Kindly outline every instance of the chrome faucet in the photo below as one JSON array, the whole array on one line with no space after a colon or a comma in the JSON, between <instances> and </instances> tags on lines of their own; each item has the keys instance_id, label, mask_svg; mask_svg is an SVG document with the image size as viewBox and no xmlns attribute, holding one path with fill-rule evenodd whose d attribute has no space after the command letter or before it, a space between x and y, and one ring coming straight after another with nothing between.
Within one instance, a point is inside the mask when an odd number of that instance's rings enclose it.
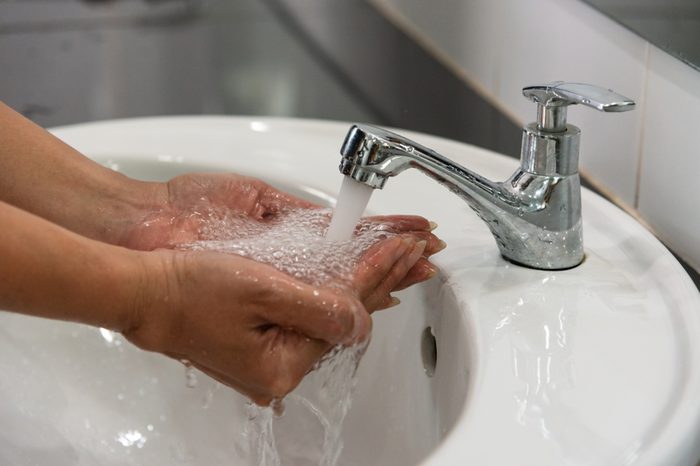
<instances>
[{"instance_id":1,"label":"chrome faucet","mask_svg":"<svg viewBox=\"0 0 700 466\"><path fill-rule=\"evenodd\" d=\"M381 128L358 124L351 127L341 148L340 172L374 188L383 188L388 178L394 176L411 167L416 168L433 178L464 199L490 229L503 256L512 262L538 269L554 270L575 267L583 261L584 255L582 237L580 183L578 168L580 129L565 122L567 105L582 104L604 112L620 112L633 109L635 105L633 101L612 91L587 84L556 82L550 84L525 87L522 95L537 103L537 121L523 127L520 166L505 182L492 182L430 149L399 135Z\"/></svg>"}]
</instances>

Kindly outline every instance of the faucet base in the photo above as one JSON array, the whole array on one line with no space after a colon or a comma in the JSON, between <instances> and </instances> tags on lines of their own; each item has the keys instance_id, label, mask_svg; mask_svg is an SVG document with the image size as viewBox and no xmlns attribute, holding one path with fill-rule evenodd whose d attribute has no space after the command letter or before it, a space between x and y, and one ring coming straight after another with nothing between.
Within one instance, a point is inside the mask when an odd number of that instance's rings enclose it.
<instances>
[{"instance_id":1,"label":"faucet base","mask_svg":"<svg viewBox=\"0 0 700 466\"><path fill-rule=\"evenodd\" d=\"M572 268L581 264L584 259L581 222L579 221L568 230L558 231L541 230L530 233L525 225L519 226L513 225L514 230L510 230L518 238L509 238L510 235L504 233L503 229L497 233L492 230L502 256L513 263L531 268L545 270L563 270ZM511 219L515 222L520 219Z\"/></svg>"}]
</instances>

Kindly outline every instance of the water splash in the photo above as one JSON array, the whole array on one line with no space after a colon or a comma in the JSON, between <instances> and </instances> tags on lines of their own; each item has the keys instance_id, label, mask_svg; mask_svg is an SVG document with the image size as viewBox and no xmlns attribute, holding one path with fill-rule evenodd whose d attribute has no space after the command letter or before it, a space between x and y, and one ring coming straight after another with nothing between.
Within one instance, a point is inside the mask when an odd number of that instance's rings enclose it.
<instances>
[{"instance_id":1,"label":"water splash","mask_svg":"<svg viewBox=\"0 0 700 466\"><path fill-rule=\"evenodd\" d=\"M270 265L308 284L320 286L342 286L349 281L361 255L374 244L394 234L386 224L365 220L359 223L352 238L342 241L329 241L325 237L330 223L331 209L294 209L279 213L271 220L261 221L242 216L216 212L207 213L208 219L200 229L200 240L178 246L183 249L198 250L213 250L237 255Z\"/></svg>"},{"instance_id":2,"label":"water splash","mask_svg":"<svg viewBox=\"0 0 700 466\"><path fill-rule=\"evenodd\" d=\"M274 408L271 406L265 407L261 407L250 401L246 407L248 418L248 422L243 433L244 437L248 439L252 453L257 459L257 466L281 466L281 462L279 454L277 450L273 428Z\"/></svg>"},{"instance_id":3,"label":"water splash","mask_svg":"<svg viewBox=\"0 0 700 466\"><path fill-rule=\"evenodd\" d=\"M360 221L349 240L331 241L326 238L331 216L331 209L295 209L278 213L272 218L262 221L226 212L212 211L197 213L206 218L199 232L200 240L179 246L184 249L197 250L211 250L238 255L271 265L301 281L315 286L350 287L355 268L362 254L379 241L394 235L386 224L366 220ZM355 374L367 343L351 347L337 346L331 350L305 379L304 385L312 388L301 395L298 390L284 401L302 409L313 418L323 433L322 446L316 451L310 449L304 452L303 464L318 464L322 466L336 466L342 451L342 425L351 405L353 390L356 384ZM274 427L284 411L284 404L281 400L269 407L260 407L252 403L247 406L248 420L243 436L258 466L282 466ZM192 374L189 367L186 372L189 386Z\"/></svg>"},{"instance_id":4,"label":"water splash","mask_svg":"<svg viewBox=\"0 0 700 466\"><path fill-rule=\"evenodd\" d=\"M310 445L301 452L297 451L294 464L317 464L321 466L336 466L343 450L342 429L344 420L352 404L352 396L356 383L356 373L360 360L366 349L367 343L350 347L336 346L319 362L314 370L304 382L306 390L294 392L286 398L268 407L260 407L252 403L247 406L249 418L243 437L248 441L250 454L254 457L257 466L281 466L281 458L279 448L289 445L279 445L278 438L275 434L275 426L284 421L284 406L288 405L289 410L302 410L311 415L322 432L323 439L320 448L315 449ZM296 430L307 427L298 424L299 419L295 419L290 426Z\"/></svg>"}]
</instances>

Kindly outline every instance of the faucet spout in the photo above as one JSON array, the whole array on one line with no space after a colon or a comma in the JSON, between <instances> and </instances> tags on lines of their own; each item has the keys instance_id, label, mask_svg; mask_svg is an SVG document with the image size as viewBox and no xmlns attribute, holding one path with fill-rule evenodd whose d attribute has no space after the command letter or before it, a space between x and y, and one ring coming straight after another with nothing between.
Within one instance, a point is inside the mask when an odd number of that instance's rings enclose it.
<instances>
[{"instance_id":1,"label":"faucet spout","mask_svg":"<svg viewBox=\"0 0 700 466\"><path fill-rule=\"evenodd\" d=\"M565 269L579 265L584 259L581 216L581 195L578 161L580 129L566 122L566 106L579 104L603 112L622 112L634 109L634 101L609 89L581 83L552 82L523 88L523 95L538 104L538 120L523 127L520 166L505 182L495 182L475 173L432 150L393 132L366 125L353 125L349 131L341 148L340 172L374 188L383 188L388 179L411 167L416 168L442 184L465 200L490 229L503 256L512 262L538 269L552 270Z\"/></svg>"},{"instance_id":2,"label":"faucet spout","mask_svg":"<svg viewBox=\"0 0 700 466\"><path fill-rule=\"evenodd\" d=\"M416 168L445 186L464 200L489 227L503 256L512 262L539 269L564 269L578 265L583 259L580 213L579 182L578 174L563 176L541 176L518 169L506 182L494 182L468 169L440 154L407 138L387 130L366 125L353 125L349 131L341 148L340 172L368 186L380 189L384 187L389 177L395 176L409 168Z\"/></svg>"}]
</instances>

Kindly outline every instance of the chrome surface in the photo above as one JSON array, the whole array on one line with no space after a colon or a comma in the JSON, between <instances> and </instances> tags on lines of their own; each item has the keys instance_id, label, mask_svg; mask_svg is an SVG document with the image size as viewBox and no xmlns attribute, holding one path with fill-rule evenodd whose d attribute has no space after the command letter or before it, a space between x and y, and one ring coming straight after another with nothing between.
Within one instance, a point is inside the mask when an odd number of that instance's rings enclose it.
<instances>
[{"instance_id":1,"label":"chrome surface","mask_svg":"<svg viewBox=\"0 0 700 466\"><path fill-rule=\"evenodd\" d=\"M634 102L612 91L590 85L557 82L548 85L530 86L523 89L523 94L538 104L538 121L525 126L523 130L520 167L504 182L495 182L477 174L434 151L396 133L372 126L356 124L351 127L341 148L340 172L374 188L383 188L389 177L394 176L409 168L417 168L464 199L490 229L503 256L512 262L534 268L551 270L571 268L581 263L584 257L582 237L580 183L578 171L579 128L566 124L566 106L579 103L606 112L628 111L634 108Z\"/></svg>"}]
</instances>

